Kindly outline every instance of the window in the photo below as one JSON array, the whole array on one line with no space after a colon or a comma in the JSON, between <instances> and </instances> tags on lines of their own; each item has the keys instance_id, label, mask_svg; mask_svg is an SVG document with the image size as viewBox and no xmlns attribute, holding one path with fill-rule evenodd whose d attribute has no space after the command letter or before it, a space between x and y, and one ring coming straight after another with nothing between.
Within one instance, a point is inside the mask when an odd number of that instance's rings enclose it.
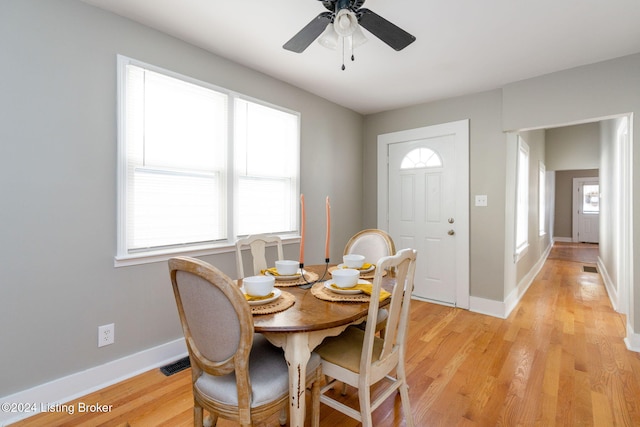
<instances>
[{"instance_id":1,"label":"window","mask_svg":"<svg viewBox=\"0 0 640 427\"><path fill-rule=\"evenodd\" d=\"M520 137L518 137L517 177L516 190L516 246L516 260L525 253L528 246L528 233L529 199L529 148L525 141Z\"/></svg>"},{"instance_id":2,"label":"window","mask_svg":"<svg viewBox=\"0 0 640 427\"><path fill-rule=\"evenodd\" d=\"M583 184L583 190L582 213L586 215L590 215L599 214L599 203L600 199L599 192L599 184Z\"/></svg>"},{"instance_id":3,"label":"window","mask_svg":"<svg viewBox=\"0 0 640 427\"><path fill-rule=\"evenodd\" d=\"M442 167L442 160L438 154L429 148L421 147L422 148L417 148L409 152L403 159L401 163L401 169L431 168Z\"/></svg>"},{"instance_id":4,"label":"window","mask_svg":"<svg viewBox=\"0 0 640 427\"><path fill-rule=\"evenodd\" d=\"M538 208L539 206L539 235L542 236L546 234L546 178L546 166L541 160L539 163L539 180L538 178L539 191L538 195L539 201Z\"/></svg>"},{"instance_id":5,"label":"window","mask_svg":"<svg viewBox=\"0 0 640 427\"><path fill-rule=\"evenodd\" d=\"M119 108L118 179L118 246L116 261L225 245L236 241L236 236L254 233L295 233L297 229L297 200L299 164L299 114L268 105L187 77L179 75L118 55Z\"/></svg>"}]
</instances>

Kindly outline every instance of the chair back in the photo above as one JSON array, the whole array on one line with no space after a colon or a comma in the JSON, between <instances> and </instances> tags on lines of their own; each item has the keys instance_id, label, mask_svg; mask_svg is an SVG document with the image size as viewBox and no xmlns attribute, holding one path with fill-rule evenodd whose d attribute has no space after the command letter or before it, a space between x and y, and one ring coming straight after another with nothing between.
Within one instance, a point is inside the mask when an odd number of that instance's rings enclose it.
<instances>
[{"instance_id":1,"label":"chair back","mask_svg":"<svg viewBox=\"0 0 640 427\"><path fill-rule=\"evenodd\" d=\"M248 375L248 362L254 334L253 320L249 305L241 291L226 275L211 265L198 259L187 257L177 257L169 260L170 274L180 319L190 357L193 381L196 381L203 371L211 375L219 376L235 372L239 406L249 407L251 388Z\"/></svg>"},{"instance_id":2,"label":"chair back","mask_svg":"<svg viewBox=\"0 0 640 427\"><path fill-rule=\"evenodd\" d=\"M394 243L392 239L385 231L377 229L365 229L352 236L345 246L344 254L359 254L365 256L365 262L373 264L377 262L381 258L387 256L394 255L396 251Z\"/></svg>"},{"instance_id":3,"label":"chair back","mask_svg":"<svg viewBox=\"0 0 640 427\"><path fill-rule=\"evenodd\" d=\"M252 275L259 275L261 271L268 268L266 257L266 246L269 244L275 244L277 248L277 260L284 260L282 242L279 236L261 234L259 235L251 235L245 238L236 241L236 262L238 279L245 277L242 254L242 250L248 246L250 249L253 261L253 270Z\"/></svg>"},{"instance_id":4,"label":"chair back","mask_svg":"<svg viewBox=\"0 0 640 427\"><path fill-rule=\"evenodd\" d=\"M395 255L381 258L377 263L367 321L360 364L360 380L367 384L372 384L383 378L389 371L389 366L395 366L399 360L404 360L411 295L413 291L417 251L412 249L403 249ZM376 326L379 309L379 297L382 287L383 272L387 269L395 270L396 283L392 290L391 301L388 307L389 312L384 335L380 338L376 336ZM364 376L369 378L362 378L364 372Z\"/></svg>"}]
</instances>

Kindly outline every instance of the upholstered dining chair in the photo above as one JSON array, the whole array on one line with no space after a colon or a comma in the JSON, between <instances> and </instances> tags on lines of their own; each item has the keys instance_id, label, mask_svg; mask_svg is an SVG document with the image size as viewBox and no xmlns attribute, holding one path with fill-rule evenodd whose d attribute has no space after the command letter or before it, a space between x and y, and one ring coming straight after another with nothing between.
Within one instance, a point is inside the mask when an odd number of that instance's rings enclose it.
<instances>
[{"instance_id":1,"label":"upholstered dining chair","mask_svg":"<svg viewBox=\"0 0 640 427\"><path fill-rule=\"evenodd\" d=\"M385 231L378 229L365 229L352 236L347 243L344 250L344 254L359 254L364 256L366 263L375 264L380 258L391 255L394 255L396 251L394 243L391 237Z\"/></svg>"},{"instance_id":2,"label":"upholstered dining chair","mask_svg":"<svg viewBox=\"0 0 640 427\"><path fill-rule=\"evenodd\" d=\"M334 380L322 388L320 398L321 402L361 422L364 427L372 427L372 411L382 404L395 390L399 390L405 419L407 427L414 425L410 407L405 367L406 346L411 296L413 288L417 252L412 249L403 249L393 256L385 257L377 261L380 268L376 270L368 315L370 319L375 319L378 314L379 299L384 269L393 267L396 272L396 283L392 291L385 337L377 337L375 329L375 322L368 322L365 330L351 326L338 336L325 339L314 351L322 357L322 373ZM335 380L358 388L359 411L329 396ZM372 401L371 386L382 381L386 382L382 389L376 390L376 398Z\"/></svg>"},{"instance_id":3,"label":"upholstered dining chair","mask_svg":"<svg viewBox=\"0 0 640 427\"><path fill-rule=\"evenodd\" d=\"M203 427L203 409L208 410L214 426L219 417L234 421L243 426L252 426L254 422L262 421L281 410L280 423L284 425L289 399L288 369L282 350L270 344L263 335L254 333L253 320L250 308L241 290L223 273L208 263L190 257L177 257L169 260L170 276L191 363L194 406L194 426ZM306 385L312 388L312 423L314 427L319 426L319 396L321 373L320 360L316 353L312 353L307 369Z\"/></svg>"},{"instance_id":4,"label":"upholstered dining chair","mask_svg":"<svg viewBox=\"0 0 640 427\"><path fill-rule=\"evenodd\" d=\"M243 264L242 253L244 248L249 247L253 261L253 275L259 275L261 271L266 270L268 267L266 259L266 246L270 244L275 244L277 249L277 260L284 260L282 242L280 236L261 234L256 235L251 235L245 238L240 239L236 241L236 262L238 279L246 277Z\"/></svg>"}]
</instances>

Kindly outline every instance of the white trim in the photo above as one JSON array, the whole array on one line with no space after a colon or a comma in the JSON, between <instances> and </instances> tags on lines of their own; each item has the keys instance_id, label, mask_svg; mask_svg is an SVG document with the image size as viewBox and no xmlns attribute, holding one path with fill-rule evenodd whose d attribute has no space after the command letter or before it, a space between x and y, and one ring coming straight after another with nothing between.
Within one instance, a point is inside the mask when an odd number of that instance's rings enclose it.
<instances>
[{"instance_id":1,"label":"white trim","mask_svg":"<svg viewBox=\"0 0 640 427\"><path fill-rule=\"evenodd\" d=\"M471 302L470 311L488 315L499 318L506 319L517 305L528 290L545 263L552 248L552 242L536 263L522 279L514 290L506 297L504 302L475 297L471 297Z\"/></svg>"},{"instance_id":2,"label":"white trim","mask_svg":"<svg viewBox=\"0 0 640 427\"><path fill-rule=\"evenodd\" d=\"M632 323L628 321L627 326L627 336L624 341L628 350L636 352L640 352L640 334L634 332Z\"/></svg>"},{"instance_id":3,"label":"white trim","mask_svg":"<svg viewBox=\"0 0 640 427\"><path fill-rule=\"evenodd\" d=\"M459 239L457 244L456 259L456 307L468 309L470 302L470 257L469 253L470 231L469 196L470 192L469 183L469 119L401 131L378 135L377 158L377 171L378 175L377 196L378 201L377 210L377 228L388 229L389 220L388 209L388 159L389 145L401 141L406 141L429 138L438 135L455 135L455 155L460 164L464 165L456 174L455 191L463 202L456 205L456 230L458 235L467 236L467 239Z\"/></svg>"},{"instance_id":4,"label":"white trim","mask_svg":"<svg viewBox=\"0 0 640 427\"><path fill-rule=\"evenodd\" d=\"M65 403L155 368L161 367L187 355L187 350L184 338L180 338L175 340L101 365L66 376L8 396L0 397L0 402L17 403L35 403L37 412L15 413L0 411L0 425L4 426L34 415L39 412L40 404Z\"/></svg>"},{"instance_id":5,"label":"white trim","mask_svg":"<svg viewBox=\"0 0 640 427\"><path fill-rule=\"evenodd\" d=\"M469 310L473 312L503 319L506 319L506 306L504 302L471 296L470 299L470 306Z\"/></svg>"},{"instance_id":6,"label":"white trim","mask_svg":"<svg viewBox=\"0 0 640 427\"><path fill-rule=\"evenodd\" d=\"M137 256L133 255L122 258L114 257L114 267L120 267L159 262L165 262L171 258L178 255L183 256L197 257L236 252L235 243L226 242L221 244L201 247L193 247L188 250L184 248L177 248L173 250L159 251L151 253L141 253ZM298 244L300 241L300 236L293 236L285 237L281 235L283 245L292 244Z\"/></svg>"},{"instance_id":7,"label":"white trim","mask_svg":"<svg viewBox=\"0 0 640 427\"><path fill-rule=\"evenodd\" d=\"M610 301L615 311L620 312L619 301L619 295L618 290L615 285L604 263L600 257L598 257L597 262L597 267L604 284L606 290Z\"/></svg>"},{"instance_id":8,"label":"white trim","mask_svg":"<svg viewBox=\"0 0 640 427\"><path fill-rule=\"evenodd\" d=\"M560 237L554 236L553 239L556 242L561 242L570 243L574 240L570 237Z\"/></svg>"}]
</instances>

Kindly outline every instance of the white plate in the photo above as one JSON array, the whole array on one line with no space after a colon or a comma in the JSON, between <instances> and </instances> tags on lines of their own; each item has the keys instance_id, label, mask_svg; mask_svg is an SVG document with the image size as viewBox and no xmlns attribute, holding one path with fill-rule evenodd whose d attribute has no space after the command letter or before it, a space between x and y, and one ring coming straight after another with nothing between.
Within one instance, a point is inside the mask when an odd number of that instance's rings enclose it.
<instances>
[{"instance_id":1,"label":"white plate","mask_svg":"<svg viewBox=\"0 0 640 427\"><path fill-rule=\"evenodd\" d=\"M375 265L373 263L369 268L365 269L356 269L359 270L361 274L364 273L368 273L374 270L375 269ZM351 267L348 267L344 264L339 264L336 268L340 269L349 268Z\"/></svg>"},{"instance_id":2,"label":"white plate","mask_svg":"<svg viewBox=\"0 0 640 427\"><path fill-rule=\"evenodd\" d=\"M248 301L248 304L252 306L267 304L276 300L280 297L282 293L280 289L274 288L273 292L273 296L268 298L254 301ZM241 292L245 293L243 287Z\"/></svg>"},{"instance_id":3,"label":"white plate","mask_svg":"<svg viewBox=\"0 0 640 427\"><path fill-rule=\"evenodd\" d=\"M266 270L265 275L273 276L276 280L292 280L301 278L301 274L299 273L292 275L276 275Z\"/></svg>"},{"instance_id":4,"label":"white plate","mask_svg":"<svg viewBox=\"0 0 640 427\"><path fill-rule=\"evenodd\" d=\"M350 295L362 293L362 290L358 289L345 288L347 289L333 287L334 282L333 280L329 280L329 281L324 282L324 287L335 293L340 294ZM371 284L371 282L364 280L360 280L359 279L358 284Z\"/></svg>"}]
</instances>

